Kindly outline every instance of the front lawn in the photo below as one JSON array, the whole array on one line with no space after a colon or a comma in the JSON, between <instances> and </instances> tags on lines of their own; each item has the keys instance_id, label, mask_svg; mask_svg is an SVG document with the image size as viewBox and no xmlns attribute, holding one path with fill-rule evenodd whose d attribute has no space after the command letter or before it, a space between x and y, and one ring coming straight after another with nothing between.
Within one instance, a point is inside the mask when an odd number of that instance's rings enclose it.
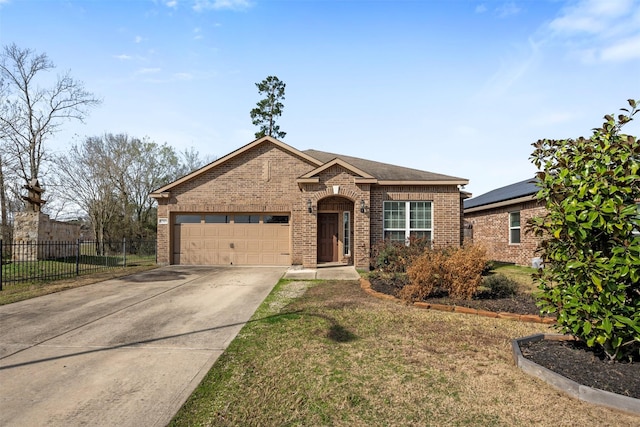
<instances>
[{"instance_id":1,"label":"front lawn","mask_svg":"<svg viewBox=\"0 0 640 427\"><path fill-rule=\"evenodd\" d=\"M534 282L532 276L537 271L530 267L520 266L508 263L493 262L492 272L496 274L502 274L518 282L520 286L519 291L527 293L534 293L538 291L537 287Z\"/></svg>"},{"instance_id":2,"label":"front lawn","mask_svg":"<svg viewBox=\"0 0 640 427\"><path fill-rule=\"evenodd\" d=\"M513 365L510 339L551 330L542 325L427 310L395 302L376 299L363 292L357 282L329 282L315 283L282 281L222 355L197 389L172 421L172 426L287 426L380 426L388 425L447 426L615 425L620 426L637 425L638 418L571 399L544 383L525 374Z\"/></svg>"}]
</instances>

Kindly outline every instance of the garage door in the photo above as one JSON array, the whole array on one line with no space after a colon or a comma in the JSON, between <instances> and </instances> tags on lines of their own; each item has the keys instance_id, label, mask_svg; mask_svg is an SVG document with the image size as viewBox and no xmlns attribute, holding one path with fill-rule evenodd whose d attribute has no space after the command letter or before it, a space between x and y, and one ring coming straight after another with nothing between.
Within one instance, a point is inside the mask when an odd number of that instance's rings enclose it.
<instances>
[{"instance_id":1,"label":"garage door","mask_svg":"<svg viewBox=\"0 0 640 427\"><path fill-rule=\"evenodd\" d=\"M173 263L185 265L291 265L289 214L254 214L238 213L236 214L183 214L175 215L173 229Z\"/></svg>"}]
</instances>

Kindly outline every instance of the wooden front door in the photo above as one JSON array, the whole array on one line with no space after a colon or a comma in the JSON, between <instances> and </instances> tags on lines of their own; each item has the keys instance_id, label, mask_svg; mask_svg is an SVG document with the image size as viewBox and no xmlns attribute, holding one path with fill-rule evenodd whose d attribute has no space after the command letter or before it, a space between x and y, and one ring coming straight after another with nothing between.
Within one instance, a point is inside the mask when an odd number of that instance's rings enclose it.
<instances>
[{"instance_id":1,"label":"wooden front door","mask_svg":"<svg viewBox=\"0 0 640 427\"><path fill-rule=\"evenodd\" d=\"M318 230L317 234L318 240L317 244L318 256L318 262L338 262L338 213L318 213Z\"/></svg>"}]
</instances>

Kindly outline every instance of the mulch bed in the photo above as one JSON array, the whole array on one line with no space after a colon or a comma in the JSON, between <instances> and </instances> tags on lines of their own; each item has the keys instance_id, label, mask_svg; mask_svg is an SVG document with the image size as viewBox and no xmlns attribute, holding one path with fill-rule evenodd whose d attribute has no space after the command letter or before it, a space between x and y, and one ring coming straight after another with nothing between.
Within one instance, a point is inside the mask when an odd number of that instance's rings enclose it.
<instances>
[{"instance_id":1,"label":"mulch bed","mask_svg":"<svg viewBox=\"0 0 640 427\"><path fill-rule=\"evenodd\" d=\"M634 363L624 362L610 362L604 356L598 354L581 342L541 340L536 342L520 343L520 349L524 357L552 371L560 374L580 384L622 395L640 399L640 359Z\"/></svg>"},{"instance_id":2,"label":"mulch bed","mask_svg":"<svg viewBox=\"0 0 640 427\"><path fill-rule=\"evenodd\" d=\"M480 294L470 300L456 299L450 298L445 295L437 295L424 300L424 302L447 305L451 305L495 312L502 312L533 315L539 315L541 310L536 306L534 297L528 294L517 294L511 297L505 298L492 298L485 294ZM404 284L400 281L385 280L379 277L371 277L370 281L372 289L378 292L397 297L399 291Z\"/></svg>"},{"instance_id":3,"label":"mulch bed","mask_svg":"<svg viewBox=\"0 0 640 427\"><path fill-rule=\"evenodd\" d=\"M640 399L640 356L631 362L610 362L604 354L599 354L593 349L588 348L584 343L576 341L561 341L541 340L520 345L522 356L552 371L583 385L634 398ZM508 298L488 298L486 294L481 294L470 300L453 299L446 296L440 296L423 300L427 302L441 304L461 306L495 312L502 312L539 315L540 313L533 296L526 294L517 294ZM372 290L396 297L398 292L404 284L400 281L389 280L373 276L370 280Z\"/></svg>"}]
</instances>

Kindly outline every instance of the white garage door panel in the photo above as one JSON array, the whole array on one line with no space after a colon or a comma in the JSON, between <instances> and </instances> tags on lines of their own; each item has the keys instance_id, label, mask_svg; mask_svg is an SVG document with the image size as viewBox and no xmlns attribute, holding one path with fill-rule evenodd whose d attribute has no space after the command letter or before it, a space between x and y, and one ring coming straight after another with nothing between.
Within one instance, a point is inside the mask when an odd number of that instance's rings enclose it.
<instances>
[{"instance_id":1,"label":"white garage door panel","mask_svg":"<svg viewBox=\"0 0 640 427\"><path fill-rule=\"evenodd\" d=\"M287 265L291 264L290 251L290 224L253 224L186 223L174 225L173 263L187 265Z\"/></svg>"}]
</instances>

